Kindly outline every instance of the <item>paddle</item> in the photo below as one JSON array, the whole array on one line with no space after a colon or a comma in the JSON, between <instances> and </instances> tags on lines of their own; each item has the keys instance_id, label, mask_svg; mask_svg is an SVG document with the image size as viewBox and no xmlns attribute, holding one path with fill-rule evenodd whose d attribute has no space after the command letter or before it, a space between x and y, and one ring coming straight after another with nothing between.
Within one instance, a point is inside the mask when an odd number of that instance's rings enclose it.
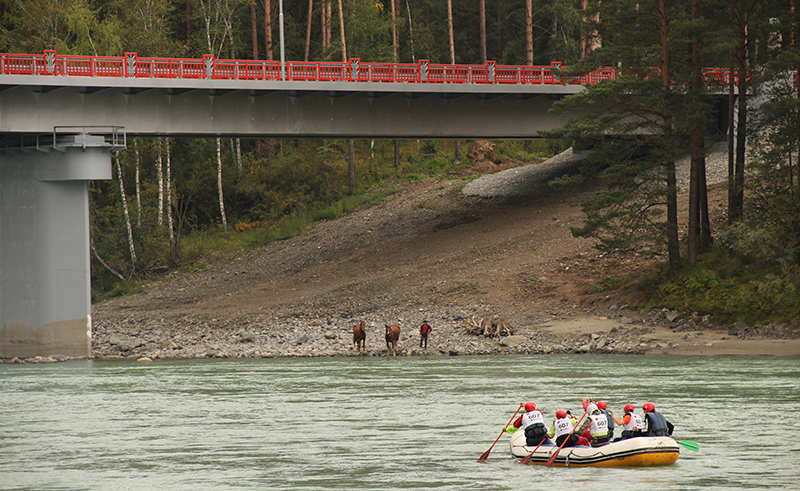
<instances>
[{"instance_id":1,"label":"paddle","mask_svg":"<svg viewBox=\"0 0 800 491\"><path fill-rule=\"evenodd\" d=\"M560 451L569 439L569 438L579 426L584 417L586 416L587 412L584 413L567 436L559 447L547 461L546 466L549 467L553 464Z\"/></svg>"},{"instance_id":2,"label":"paddle","mask_svg":"<svg viewBox=\"0 0 800 491\"><path fill-rule=\"evenodd\" d=\"M478 460L478 462L482 462L487 460L488 456L494 446L503 434L508 426L514 419L519 411L523 407L521 404L520 406L509 421L504 427L500 434L492 445Z\"/></svg>"},{"instance_id":3,"label":"paddle","mask_svg":"<svg viewBox=\"0 0 800 491\"><path fill-rule=\"evenodd\" d=\"M519 464L529 464L530 461L533 455L536 451L548 438L546 437L542 439L542 440L531 453L519 461Z\"/></svg>"},{"instance_id":4,"label":"paddle","mask_svg":"<svg viewBox=\"0 0 800 491\"><path fill-rule=\"evenodd\" d=\"M678 441L676 442L689 450L696 452L699 451L699 444L695 442L691 441Z\"/></svg>"}]
</instances>

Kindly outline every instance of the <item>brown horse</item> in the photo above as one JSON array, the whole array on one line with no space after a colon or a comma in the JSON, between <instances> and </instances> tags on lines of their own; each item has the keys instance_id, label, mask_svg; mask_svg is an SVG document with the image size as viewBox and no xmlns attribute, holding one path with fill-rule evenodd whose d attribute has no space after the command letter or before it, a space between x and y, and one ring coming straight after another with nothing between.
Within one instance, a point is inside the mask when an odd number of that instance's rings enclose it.
<instances>
[{"instance_id":1,"label":"brown horse","mask_svg":"<svg viewBox=\"0 0 800 491\"><path fill-rule=\"evenodd\" d=\"M388 352L390 349L395 357L396 355L396 345L398 340L400 336L400 327L395 324L390 325L385 325L385 337L387 348L387 355L388 357Z\"/></svg>"},{"instance_id":2,"label":"brown horse","mask_svg":"<svg viewBox=\"0 0 800 491\"><path fill-rule=\"evenodd\" d=\"M365 344L366 334L365 327L365 323L362 319L361 321L353 326L353 342L356 346L358 354L360 355L363 348L365 351Z\"/></svg>"}]
</instances>

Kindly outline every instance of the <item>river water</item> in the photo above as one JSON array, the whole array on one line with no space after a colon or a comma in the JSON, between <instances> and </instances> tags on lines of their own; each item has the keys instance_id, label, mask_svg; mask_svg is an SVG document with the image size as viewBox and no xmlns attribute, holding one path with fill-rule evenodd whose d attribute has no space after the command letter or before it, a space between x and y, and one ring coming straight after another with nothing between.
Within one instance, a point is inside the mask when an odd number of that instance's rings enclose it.
<instances>
[{"instance_id":1,"label":"river water","mask_svg":"<svg viewBox=\"0 0 800 491\"><path fill-rule=\"evenodd\" d=\"M490 357L279 359L154 362L93 361L40 365L0 365L0 490L247 490L282 489L303 490L416 489L469 490L570 489L591 486L591 490L800 489L800 365L797 358L578 356L500 356ZM669 467L630 469L553 468L517 465L510 457L508 435L501 437L485 463L475 462L490 447L522 401L534 400L550 419L559 407L580 413L581 397L603 398L618 415L626 402L640 406L650 400L676 427L674 438L698 442L699 453L683 449L677 463Z\"/></svg>"}]
</instances>

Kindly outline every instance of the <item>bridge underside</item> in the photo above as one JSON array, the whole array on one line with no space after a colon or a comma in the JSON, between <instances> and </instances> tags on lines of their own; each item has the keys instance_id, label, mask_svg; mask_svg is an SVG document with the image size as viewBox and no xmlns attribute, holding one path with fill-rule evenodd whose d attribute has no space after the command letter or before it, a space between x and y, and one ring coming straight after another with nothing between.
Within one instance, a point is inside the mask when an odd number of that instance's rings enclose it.
<instances>
[{"instance_id":1,"label":"bridge underside","mask_svg":"<svg viewBox=\"0 0 800 491\"><path fill-rule=\"evenodd\" d=\"M353 138L484 138L492 139L537 138L540 130L558 127L566 121L566 117L547 114L553 100L582 89L568 86L458 86L397 83L378 84L323 82L294 83L197 80L104 80L99 78L71 77L56 81L65 85L53 86L32 85L32 78L41 84L41 78L7 76L0 79L0 133L34 133L52 131L54 126L123 126L130 136L203 136Z\"/></svg>"}]
</instances>

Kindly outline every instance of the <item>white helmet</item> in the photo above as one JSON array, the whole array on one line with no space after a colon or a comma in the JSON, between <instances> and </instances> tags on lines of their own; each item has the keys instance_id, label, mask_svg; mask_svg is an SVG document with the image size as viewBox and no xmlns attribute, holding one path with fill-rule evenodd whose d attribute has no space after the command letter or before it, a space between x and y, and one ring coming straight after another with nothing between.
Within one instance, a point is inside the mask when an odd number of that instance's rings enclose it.
<instances>
[{"instance_id":1,"label":"white helmet","mask_svg":"<svg viewBox=\"0 0 800 491\"><path fill-rule=\"evenodd\" d=\"M596 411L599 411L598 406L594 404L590 404L587 406L587 410L588 414L592 414Z\"/></svg>"}]
</instances>

